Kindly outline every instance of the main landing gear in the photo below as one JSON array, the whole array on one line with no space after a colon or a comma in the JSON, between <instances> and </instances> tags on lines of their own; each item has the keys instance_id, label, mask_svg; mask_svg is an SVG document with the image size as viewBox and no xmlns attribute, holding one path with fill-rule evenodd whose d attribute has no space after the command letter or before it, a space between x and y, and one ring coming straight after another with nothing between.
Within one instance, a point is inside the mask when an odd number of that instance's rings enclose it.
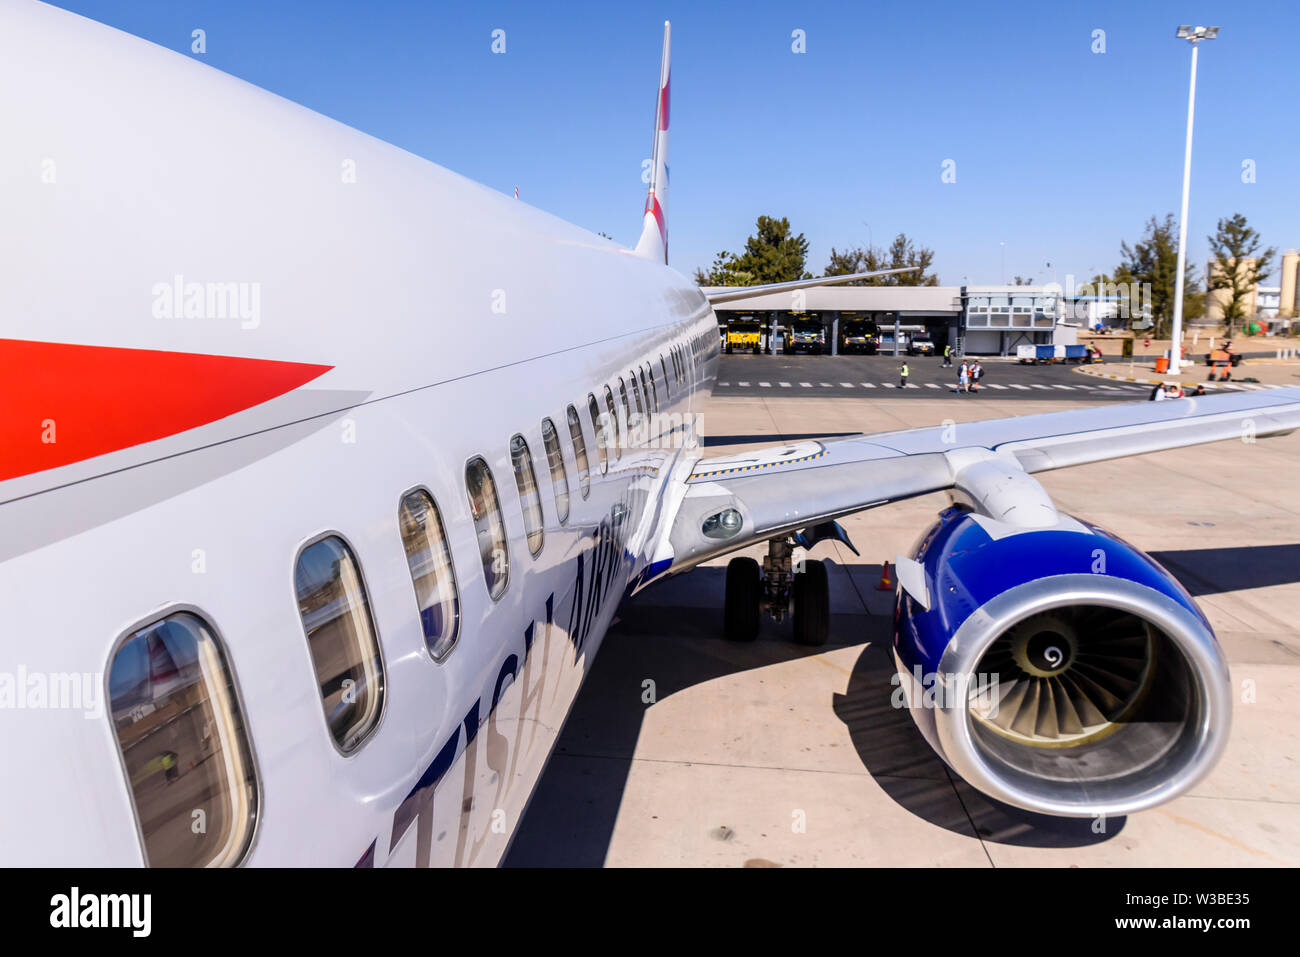
<instances>
[{"instance_id":1,"label":"main landing gear","mask_svg":"<svg viewBox=\"0 0 1300 957\"><path fill-rule=\"evenodd\" d=\"M757 635L763 610L779 622L791 612L794 640L801 645L818 646L826 642L829 630L829 593L826 567L821 561L804 559L797 568L793 561L793 548L806 533L801 533L794 541L786 537L769 539L769 551L761 567L755 559L744 557L733 558L727 567L724 610L724 626L726 637L734 641L752 641ZM815 537L807 547L821 539Z\"/></svg>"}]
</instances>

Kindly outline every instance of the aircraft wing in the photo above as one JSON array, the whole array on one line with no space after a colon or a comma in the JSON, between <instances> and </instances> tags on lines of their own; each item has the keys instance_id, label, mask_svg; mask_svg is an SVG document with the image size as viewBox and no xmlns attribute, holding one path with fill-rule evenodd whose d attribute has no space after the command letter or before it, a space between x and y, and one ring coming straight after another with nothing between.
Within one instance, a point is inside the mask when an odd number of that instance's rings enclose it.
<instances>
[{"instance_id":1,"label":"aircraft wing","mask_svg":"<svg viewBox=\"0 0 1300 957\"><path fill-rule=\"evenodd\" d=\"M856 273L750 286L726 287L716 287L711 291L705 291L704 294L711 305L761 295L825 285L840 284L876 277L915 271L923 267L913 266Z\"/></svg>"},{"instance_id":2,"label":"aircraft wing","mask_svg":"<svg viewBox=\"0 0 1300 957\"><path fill-rule=\"evenodd\" d=\"M1017 524L1035 524L1034 511L1053 507L1029 473L1232 438L1244 441L1287 433L1300 427L1300 387L1055 412L817 441L798 441L735 455L697 460L687 478L685 492L669 535L673 574L721 553L890 502L945 489L958 489ZM741 527L730 535L715 521L706 533L707 522L729 508L741 513Z\"/></svg>"}]
</instances>

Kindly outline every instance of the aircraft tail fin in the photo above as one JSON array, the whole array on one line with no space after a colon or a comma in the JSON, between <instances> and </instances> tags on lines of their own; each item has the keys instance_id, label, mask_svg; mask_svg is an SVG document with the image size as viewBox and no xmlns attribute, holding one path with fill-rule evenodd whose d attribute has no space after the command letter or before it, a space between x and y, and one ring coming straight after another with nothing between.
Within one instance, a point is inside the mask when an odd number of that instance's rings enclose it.
<instances>
[{"instance_id":1,"label":"aircraft tail fin","mask_svg":"<svg viewBox=\"0 0 1300 957\"><path fill-rule=\"evenodd\" d=\"M643 217L643 230L635 248L636 255L667 264L668 239L667 218L669 177L668 168L668 142L670 87L670 23L665 20L662 54L655 119L655 131L649 173L649 187Z\"/></svg>"}]
</instances>

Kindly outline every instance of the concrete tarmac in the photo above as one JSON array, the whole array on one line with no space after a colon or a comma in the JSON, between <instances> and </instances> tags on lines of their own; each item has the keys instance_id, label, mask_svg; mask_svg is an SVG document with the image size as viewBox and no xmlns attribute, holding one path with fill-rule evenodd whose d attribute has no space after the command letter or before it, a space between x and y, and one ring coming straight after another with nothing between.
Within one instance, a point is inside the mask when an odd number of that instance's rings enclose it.
<instances>
[{"instance_id":1,"label":"concrete tarmac","mask_svg":"<svg viewBox=\"0 0 1300 957\"><path fill-rule=\"evenodd\" d=\"M1045 473L1038 477L1062 509L1107 527L1158 559L1191 591L1213 624L1230 660L1236 708L1228 751L1212 775L1188 794L1154 810L1106 821L1060 819L1027 813L988 799L952 774L926 745L907 712L890 707L892 592L877 591L881 561L907 551L948 500L937 493L859 514L842 521L863 557L837 543L822 543L811 555L827 562L832 592L832 640L820 649L803 648L789 641L789 626L766 622L754 644L731 644L720 635L724 558L647 589L629 603L600 653L514 843L507 864L618 866L1294 866L1300 863L1300 516L1299 434L1247 444L1234 441ZM711 455L765 445L798 435L884 430L1085 406L1081 401L1020 401L1010 404L943 399L787 398L714 398L704 414ZM762 545L744 552L761 559Z\"/></svg>"}]
</instances>

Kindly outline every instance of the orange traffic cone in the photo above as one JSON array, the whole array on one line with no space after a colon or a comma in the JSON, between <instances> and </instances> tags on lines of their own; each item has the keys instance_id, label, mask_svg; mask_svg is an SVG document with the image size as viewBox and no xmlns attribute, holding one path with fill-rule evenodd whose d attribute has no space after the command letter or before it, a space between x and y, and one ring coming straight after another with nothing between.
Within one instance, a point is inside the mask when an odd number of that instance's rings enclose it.
<instances>
[{"instance_id":1,"label":"orange traffic cone","mask_svg":"<svg viewBox=\"0 0 1300 957\"><path fill-rule=\"evenodd\" d=\"M882 564L881 578L875 590L888 591L893 591L895 586L892 580L890 563L886 561Z\"/></svg>"}]
</instances>

